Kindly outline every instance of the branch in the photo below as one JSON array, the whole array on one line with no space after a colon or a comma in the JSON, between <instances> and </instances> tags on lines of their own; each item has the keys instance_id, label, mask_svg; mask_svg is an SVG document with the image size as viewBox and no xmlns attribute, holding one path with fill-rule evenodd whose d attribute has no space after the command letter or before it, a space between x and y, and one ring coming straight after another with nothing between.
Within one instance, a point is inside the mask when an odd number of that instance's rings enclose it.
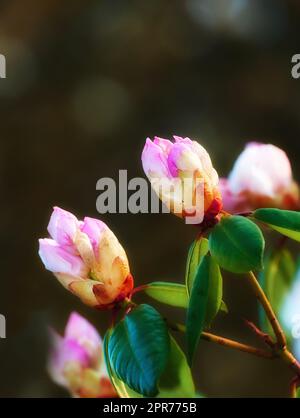
<instances>
[{"instance_id":1,"label":"branch","mask_svg":"<svg viewBox=\"0 0 300 418\"><path fill-rule=\"evenodd\" d=\"M248 345L229 339L209 333L205 332L204 331L201 335L201 339L212 342L230 348L240 351L255 355L259 357L267 358L268 359L272 359L274 358L274 354L272 352L261 349Z\"/></svg>"},{"instance_id":2,"label":"branch","mask_svg":"<svg viewBox=\"0 0 300 418\"><path fill-rule=\"evenodd\" d=\"M286 346L286 338L278 320L277 319L272 307L261 287L256 278L253 272L248 273L248 278L252 288L257 298L263 307L266 314L274 332L276 336L277 341L279 349L284 349Z\"/></svg>"},{"instance_id":3,"label":"branch","mask_svg":"<svg viewBox=\"0 0 300 418\"><path fill-rule=\"evenodd\" d=\"M254 332L257 337L258 337L267 345L272 349L274 350L276 348L276 344L273 341L269 334L265 333L258 328L254 323L246 319L244 319L244 321L249 328Z\"/></svg>"},{"instance_id":4,"label":"branch","mask_svg":"<svg viewBox=\"0 0 300 418\"><path fill-rule=\"evenodd\" d=\"M201 336L200 338L207 341L215 343L222 346L234 349L240 351L249 353L256 356L265 358L270 359L274 358L274 353L248 345L226 338L210 333L206 332L202 332ZM170 324L168 321L168 325L173 331L185 332L186 328L183 324Z\"/></svg>"},{"instance_id":5,"label":"branch","mask_svg":"<svg viewBox=\"0 0 300 418\"><path fill-rule=\"evenodd\" d=\"M278 353L283 360L288 364L291 370L292 370L296 373L298 381L300 381L300 364L289 350L286 347Z\"/></svg>"},{"instance_id":6,"label":"branch","mask_svg":"<svg viewBox=\"0 0 300 418\"><path fill-rule=\"evenodd\" d=\"M252 271L248 275L249 280L253 290L257 298L263 307L266 314L274 332L276 336L277 342L274 348L278 356L282 358L296 374L298 379L300 378L300 364L293 355L287 348L287 344L285 335L271 305L266 296L255 276Z\"/></svg>"}]
</instances>

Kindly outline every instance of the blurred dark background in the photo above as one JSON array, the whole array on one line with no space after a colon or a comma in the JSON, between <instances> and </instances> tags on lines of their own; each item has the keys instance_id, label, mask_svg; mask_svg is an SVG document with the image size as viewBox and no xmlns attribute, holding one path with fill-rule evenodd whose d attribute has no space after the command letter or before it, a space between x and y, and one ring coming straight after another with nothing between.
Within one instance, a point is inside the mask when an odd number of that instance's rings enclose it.
<instances>
[{"instance_id":1,"label":"blurred dark background","mask_svg":"<svg viewBox=\"0 0 300 418\"><path fill-rule=\"evenodd\" d=\"M103 334L109 315L92 311L63 289L52 275L44 269L37 255L37 238L47 236L46 229L52 206L57 205L74 212L79 218L85 215L96 217L96 181L104 175L118 179L118 169L127 169L129 177L143 176L140 155L146 136L188 136L199 140L209 152L220 175L226 175L246 142L252 140L271 142L285 149L292 160L295 177L300 179L298 156L300 145L300 81L291 78L291 56L300 52L300 1L260 0L176 0L171 1L145 0L7 0L0 2L0 52L7 58L7 79L0 79L0 182L2 194L0 234L1 257L0 312L7 317L7 340L0 340L0 396L66 396L65 392L51 382L45 368L47 353L46 328L50 324L62 331L70 311L76 310L92 321ZM152 280L183 280L187 249L195 234L195 228L170 215L123 215L102 215L126 249L137 284ZM199 390L209 396L287 396L290 374L280 362L263 360L203 342L199 348L195 376ZM230 314L219 318L215 330L221 334L256 343L242 321L244 317L257 320L256 307L245 281L225 275L225 298ZM183 311L175 314L183 321Z\"/></svg>"}]
</instances>

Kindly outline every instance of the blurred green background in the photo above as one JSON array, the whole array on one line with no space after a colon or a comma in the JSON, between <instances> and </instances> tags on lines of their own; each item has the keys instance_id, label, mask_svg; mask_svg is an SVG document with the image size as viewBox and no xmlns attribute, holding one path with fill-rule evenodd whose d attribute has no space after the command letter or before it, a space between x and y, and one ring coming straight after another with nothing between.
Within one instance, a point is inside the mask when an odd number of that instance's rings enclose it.
<instances>
[{"instance_id":1,"label":"blurred green background","mask_svg":"<svg viewBox=\"0 0 300 418\"><path fill-rule=\"evenodd\" d=\"M8 0L0 2L0 52L7 58L7 79L0 79L0 182L2 194L0 233L1 258L0 311L7 319L7 340L0 340L0 396L66 396L66 392L50 382L46 370L47 344L46 331L49 324L62 331L70 311L76 310L87 317L104 333L109 315L92 311L63 289L49 272L45 271L37 255L39 237L47 236L46 229L52 206L57 205L72 211L79 217L86 215L96 217L96 181L104 175L118 179L118 169L128 169L129 177L143 176L140 155L146 135L169 137L174 134L195 138L207 148L220 175L226 175L246 142L252 140L271 142L285 149L291 158L295 176L299 181L300 81L291 78L291 56L300 52L300 1L260 0L176 0L171 1L145 0ZM107 215L101 217L114 231L126 249L137 285L154 280L182 281L188 245L195 236L195 228L170 215ZM287 396L290 374L280 362L263 360L203 342L199 349L194 374L199 390L209 396ZM217 321L216 332L248 342L257 343L243 323L243 317L257 320L256 305L244 280L225 275L225 300L231 312ZM183 321L183 312L163 307L162 311L173 315Z\"/></svg>"}]
</instances>

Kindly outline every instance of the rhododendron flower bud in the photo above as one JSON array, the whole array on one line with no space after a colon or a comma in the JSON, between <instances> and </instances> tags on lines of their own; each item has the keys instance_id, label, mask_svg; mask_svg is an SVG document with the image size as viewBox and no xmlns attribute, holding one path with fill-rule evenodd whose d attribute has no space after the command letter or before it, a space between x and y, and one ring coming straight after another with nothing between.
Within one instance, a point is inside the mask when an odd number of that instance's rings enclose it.
<instances>
[{"instance_id":1,"label":"rhododendron flower bud","mask_svg":"<svg viewBox=\"0 0 300 418\"><path fill-rule=\"evenodd\" d=\"M142 160L143 168L155 191L166 206L174 213L178 216L185 218L187 223L200 223L205 219L212 219L216 217L222 208L221 198L218 186L219 181L217 172L213 167L208 153L200 144L188 138L182 138L174 135L175 142L157 137L152 141L148 138L144 147L142 155Z\"/></svg>"},{"instance_id":2,"label":"rhododendron flower bud","mask_svg":"<svg viewBox=\"0 0 300 418\"><path fill-rule=\"evenodd\" d=\"M244 212L263 207L277 207L277 208L294 210L299 208L299 189L292 176L292 172L290 162L285 152L274 145L257 143L249 143L236 161L228 179L221 179L220 184L224 209L229 212Z\"/></svg>"},{"instance_id":3,"label":"rhododendron flower bud","mask_svg":"<svg viewBox=\"0 0 300 418\"><path fill-rule=\"evenodd\" d=\"M121 301L131 293L133 286L133 281L130 271L126 253L111 230L102 222L96 219L85 217L83 221L78 221L74 215L62 209L55 207L48 226L48 231L52 239L39 239L39 254L46 268L54 273L63 286L79 297L85 303L90 306L101 309L110 308L116 303Z\"/></svg>"},{"instance_id":4,"label":"rhododendron flower bud","mask_svg":"<svg viewBox=\"0 0 300 418\"><path fill-rule=\"evenodd\" d=\"M116 393L107 373L102 351L102 342L101 338L94 327L86 320L78 314L74 312L70 315L63 337L51 330L51 339L52 347L49 360L48 369L53 380L58 384L68 389L72 396L85 398L108 397L117 397Z\"/></svg>"}]
</instances>

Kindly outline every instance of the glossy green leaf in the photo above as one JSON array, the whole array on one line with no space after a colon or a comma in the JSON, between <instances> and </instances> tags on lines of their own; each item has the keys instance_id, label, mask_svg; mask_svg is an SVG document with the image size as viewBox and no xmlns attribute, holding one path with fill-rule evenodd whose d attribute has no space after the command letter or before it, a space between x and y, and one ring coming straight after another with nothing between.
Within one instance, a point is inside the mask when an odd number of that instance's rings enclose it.
<instances>
[{"instance_id":1,"label":"glossy green leaf","mask_svg":"<svg viewBox=\"0 0 300 418\"><path fill-rule=\"evenodd\" d=\"M185 355L172 336L169 338L171 339L170 354L168 363L166 369L161 378L159 384L159 393L157 397L162 398L191 398L195 397L195 389L193 380L190 368L188 365Z\"/></svg>"},{"instance_id":2,"label":"glossy green leaf","mask_svg":"<svg viewBox=\"0 0 300 418\"><path fill-rule=\"evenodd\" d=\"M108 374L113 385L117 393L120 398L143 398L143 395L140 394L129 388L123 381L118 378L110 362L108 352L108 345L112 330L109 330L105 335L103 344L104 352L104 357Z\"/></svg>"},{"instance_id":3,"label":"glossy green leaf","mask_svg":"<svg viewBox=\"0 0 300 418\"><path fill-rule=\"evenodd\" d=\"M145 396L155 396L158 391L158 382L166 367L169 356L170 340L167 328L165 322L158 312L152 306L144 304L136 308L121 321L114 328L109 339L108 346L108 351L109 361L117 376L121 380L131 389Z\"/></svg>"},{"instance_id":4,"label":"glossy green leaf","mask_svg":"<svg viewBox=\"0 0 300 418\"><path fill-rule=\"evenodd\" d=\"M188 297L186 289L187 288L183 285L169 282L154 282L147 285L144 292L154 299L160 302L173 306L177 307L186 308L188 304Z\"/></svg>"},{"instance_id":5,"label":"glossy green leaf","mask_svg":"<svg viewBox=\"0 0 300 418\"><path fill-rule=\"evenodd\" d=\"M204 327L209 327L217 314L221 308L222 304L223 281L219 266L213 258L209 257L209 279L208 298L205 319Z\"/></svg>"},{"instance_id":6,"label":"glossy green leaf","mask_svg":"<svg viewBox=\"0 0 300 418\"><path fill-rule=\"evenodd\" d=\"M277 209L267 208L265 209L259 209L255 211L253 215L255 219L267 224L268 226L282 234L292 239L300 242L300 212L283 210Z\"/></svg>"},{"instance_id":7,"label":"glossy green leaf","mask_svg":"<svg viewBox=\"0 0 300 418\"><path fill-rule=\"evenodd\" d=\"M185 355L173 337L170 334L170 348L169 357L166 368L161 377L158 384L158 393L156 398L191 398L196 396L194 384L190 368L189 367ZM131 389L121 380L117 377L109 360L108 351L108 342L112 331L108 331L105 336L104 341L104 355L109 376L115 388L117 393L120 398L143 398L143 395Z\"/></svg>"},{"instance_id":8,"label":"glossy green leaf","mask_svg":"<svg viewBox=\"0 0 300 418\"><path fill-rule=\"evenodd\" d=\"M280 316L280 312L283 302L290 291L296 274L296 264L290 253L287 249L280 249L266 257L264 270L260 273L260 283L274 310L277 316ZM261 328L266 332L273 335L272 327L267 319L263 309L260 309L260 316ZM291 332L287 328L285 331L287 335Z\"/></svg>"},{"instance_id":9,"label":"glossy green leaf","mask_svg":"<svg viewBox=\"0 0 300 418\"><path fill-rule=\"evenodd\" d=\"M186 291L186 287L180 284L168 282L154 282L147 285L144 292L154 299L162 303L172 306L182 308L187 308L189 303L189 298ZM224 301L218 301L222 296L222 278L220 273L218 269L219 274L214 277L211 283L210 289L212 312L216 309L228 314L228 309ZM212 314L213 317L216 314Z\"/></svg>"},{"instance_id":10,"label":"glossy green leaf","mask_svg":"<svg viewBox=\"0 0 300 418\"><path fill-rule=\"evenodd\" d=\"M222 292L223 284L222 277L219 266L210 255L203 256L199 266L194 280L187 314L186 329L188 348L188 353L189 361L191 362L201 334L203 329L210 326L214 318L221 309L226 312L227 308L224 302L222 302Z\"/></svg>"},{"instance_id":11,"label":"glossy green leaf","mask_svg":"<svg viewBox=\"0 0 300 418\"><path fill-rule=\"evenodd\" d=\"M246 273L252 270L261 269L263 265L264 239L260 229L253 222L246 218L241 216L227 216L222 218L220 222L214 227L210 234L209 241L209 247L211 254L216 260L219 265L226 270L235 273Z\"/></svg>"},{"instance_id":12,"label":"glossy green leaf","mask_svg":"<svg viewBox=\"0 0 300 418\"><path fill-rule=\"evenodd\" d=\"M188 295L190 294L195 276L202 257L206 255L208 251L208 241L205 237L200 237L194 241L191 245L188 254L186 266L185 282Z\"/></svg>"},{"instance_id":13,"label":"glossy green leaf","mask_svg":"<svg viewBox=\"0 0 300 418\"><path fill-rule=\"evenodd\" d=\"M191 293L189 305L187 312L186 325L186 333L188 357L189 364L191 364L199 341L200 336L204 328L208 302L210 270L210 256L206 255L202 259L197 271L194 281Z\"/></svg>"}]
</instances>

